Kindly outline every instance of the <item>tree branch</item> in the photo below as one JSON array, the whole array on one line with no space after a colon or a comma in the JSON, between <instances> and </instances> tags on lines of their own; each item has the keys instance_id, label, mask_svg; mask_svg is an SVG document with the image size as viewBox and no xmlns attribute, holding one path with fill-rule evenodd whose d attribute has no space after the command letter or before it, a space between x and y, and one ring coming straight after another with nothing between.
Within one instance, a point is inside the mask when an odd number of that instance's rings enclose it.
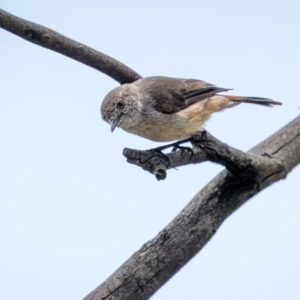
<instances>
[{"instance_id":1,"label":"tree branch","mask_svg":"<svg viewBox=\"0 0 300 300\"><path fill-rule=\"evenodd\" d=\"M147 150L143 151L125 148L123 153L129 163L134 164L155 175L158 180L164 180L166 177L166 170L189 164L202 163L200 162L211 161L222 165L236 177L242 173L251 177L260 176L264 173L281 169L281 162L270 156L263 156L249 153L247 154L239 150L233 148L221 142L211 135L206 131L198 132L198 133L191 138L191 142L194 148L182 147L168 154L163 154L153 150Z\"/></svg>"},{"instance_id":2,"label":"tree branch","mask_svg":"<svg viewBox=\"0 0 300 300\"><path fill-rule=\"evenodd\" d=\"M144 245L103 283L83 299L86 300L115 299L147 299L152 295L169 279L192 258L198 253L214 234L226 218L248 200L273 183L286 177L289 172L300 162L300 116L289 124L248 152L231 158L226 155L230 162L223 164L227 166L237 167L238 172L223 171L196 195L177 217L153 239ZM184 151L178 151L169 155L172 164L167 168L173 167L172 162L173 157L180 156ZM184 156L187 162L191 157L187 150ZM229 152L239 151L226 146L222 151L227 147ZM209 137L209 141L214 142L214 138ZM202 155L207 156L207 151ZM244 165L246 168L243 172Z\"/></svg>"},{"instance_id":3,"label":"tree branch","mask_svg":"<svg viewBox=\"0 0 300 300\"><path fill-rule=\"evenodd\" d=\"M30 42L49 49L69 57L96 69L104 73L117 81L121 84L133 82L141 77L140 75L125 65L109 56L66 37L48 28L20 18L0 9L0 27Z\"/></svg>"}]
</instances>

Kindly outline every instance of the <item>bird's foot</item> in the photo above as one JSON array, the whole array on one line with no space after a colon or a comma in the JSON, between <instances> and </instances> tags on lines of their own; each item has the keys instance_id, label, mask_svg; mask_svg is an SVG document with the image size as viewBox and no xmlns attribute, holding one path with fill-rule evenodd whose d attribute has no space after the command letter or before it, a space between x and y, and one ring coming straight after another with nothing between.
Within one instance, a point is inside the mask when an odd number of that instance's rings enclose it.
<instances>
[{"instance_id":1,"label":"bird's foot","mask_svg":"<svg viewBox=\"0 0 300 300\"><path fill-rule=\"evenodd\" d=\"M169 156L167 154L163 153L163 150L173 147L172 152L176 151L176 150L181 148L180 144L190 141L190 139L185 139L187 140L177 141L177 142L162 146L155 148L154 148L147 150L167 160L169 165L171 163L170 160ZM181 147L184 148L186 147Z\"/></svg>"},{"instance_id":2,"label":"bird's foot","mask_svg":"<svg viewBox=\"0 0 300 300\"><path fill-rule=\"evenodd\" d=\"M158 147L156 148L155 148L147 150L148 151L152 153L153 153L154 156L157 156L162 158L166 160L169 166L170 162L171 164L169 156L166 154L162 152L165 148L163 147Z\"/></svg>"}]
</instances>

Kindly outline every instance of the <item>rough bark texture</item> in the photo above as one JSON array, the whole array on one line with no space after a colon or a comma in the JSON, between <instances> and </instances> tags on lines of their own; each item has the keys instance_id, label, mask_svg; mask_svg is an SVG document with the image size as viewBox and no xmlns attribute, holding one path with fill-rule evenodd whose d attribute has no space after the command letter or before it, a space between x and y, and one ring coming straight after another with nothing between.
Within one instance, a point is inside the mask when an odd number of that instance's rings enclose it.
<instances>
[{"instance_id":1,"label":"rough bark texture","mask_svg":"<svg viewBox=\"0 0 300 300\"><path fill-rule=\"evenodd\" d=\"M282 129L247 153L232 148L222 143L206 133L193 139L193 150L180 150L167 155L159 155L151 151L141 151L125 149L124 154L130 163L138 165L156 175L157 179L163 179L167 169L191 163L196 163L207 160L223 164L227 169L222 172L197 194L176 218L152 240L148 242L103 283L87 296L85 300L116 299L147 299L152 295L203 247L227 217L245 202L268 186L285 177L300 162L300 116ZM133 82L140 77L137 73L115 60L97 51L87 47L42 26L26 21L0 10L0 27L5 29L29 41L63 54L99 70L121 83Z\"/></svg>"},{"instance_id":2,"label":"rough bark texture","mask_svg":"<svg viewBox=\"0 0 300 300\"><path fill-rule=\"evenodd\" d=\"M223 165L235 176L239 175L241 173L246 174L250 174L252 178L260 171L259 173L269 173L272 169L276 169L280 164L280 162L274 158L270 161L269 157L249 153L245 153L239 150L233 148L223 143L215 138L206 131L199 132L190 139L190 141L194 147L190 148L181 146L177 149L168 154L164 154L156 150L160 148L143 151L125 148L123 153L129 163L134 164L155 175L158 180L164 180L166 177L166 170L189 164L202 163L200 162L211 161Z\"/></svg>"},{"instance_id":3,"label":"rough bark texture","mask_svg":"<svg viewBox=\"0 0 300 300\"><path fill-rule=\"evenodd\" d=\"M147 299L153 294L197 253L209 240L227 217L249 199L271 184L286 177L289 172L300 162L300 116L289 124L269 138L246 153L231 148L217 141L215 145L221 145L221 149L210 147L204 155L212 157L213 161L218 160L222 157L223 162L231 171L224 170L195 196L191 201L175 219L152 240L147 243L138 251L104 282L85 298L85 300L116 299ZM182 165L182 162L186 163L191 156L188 150L182 161L181 150L170 154L171 157L177 157L177 165ZM214 145L214 138L208 137L212 141ZM174 167L176 163L169 166Z\"/></svg>"},{"instance_id":4,"label":"rough bark texture","mask_svg":"<svg viewBox=\"0 0 300 300\"><path fill-rule=\"evenodd\" d=\"M142 77L131 69L118 61L96 50L79 43L43 26L34 23L17 17L0 9L0 27L28 41L57 52L76 60L100 71L113 78L121 84L130 83Z\"/></svg>"}]
</instances>

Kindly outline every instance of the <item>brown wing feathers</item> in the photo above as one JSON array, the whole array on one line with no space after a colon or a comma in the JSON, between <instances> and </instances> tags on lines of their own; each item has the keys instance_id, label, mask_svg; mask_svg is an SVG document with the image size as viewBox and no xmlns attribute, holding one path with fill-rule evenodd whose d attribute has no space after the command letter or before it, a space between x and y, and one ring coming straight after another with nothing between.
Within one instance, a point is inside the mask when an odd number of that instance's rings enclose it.
<instances>
[{"instance_id":1,"label":"brown wing feathers","mask_svg":"<svg viewBox=\"0 0 300 300\"><path fill-rule=\"evenodd\" d=\"M204 81L191 79L187 79L163 78L161 77L159 81L155 81L154 85L148 85L152 87L147 89L147 93L151 95L153 106L157 111L168 114L172 114L184 109L193 104L214 95L219 92L227 91L230 89L220 88L215 86L211 84ZM148 79L154 83L153 77Z\"/></svg>"},{"instance_id":2,"label":"brown wing feathers","mask_svg":"<svg viewBox=\"0 0 300 300\"><path fill-rule=\"evenodd\" d=\"M201 100L205 99L214 95L217 93L227 91L231 90L230 89L215 87L217 86L210 86L198 90L189 92L183 95L188 101L189 105Z\"/></svg>"},{"instance_id":3,"label":"brown wing feathers","mask_svg":"<svg viewBox=\"0 0 300 300\"><path fill-rule=\"evenodd\" d=\"M218 93L231 90L232 89L221 88L201 80L189 79L183 79L163 77L149 77L141 80L147 80L149 83L145 89L150 98L153 108L160 112L168 114L173 114L197 102L208 98ZM223 95L228 99L234 103L238 103L242 102L258 104L267 106L280 105L281 103L265 98L247 97L231 96Z\"/></svg>"}]
</instances>

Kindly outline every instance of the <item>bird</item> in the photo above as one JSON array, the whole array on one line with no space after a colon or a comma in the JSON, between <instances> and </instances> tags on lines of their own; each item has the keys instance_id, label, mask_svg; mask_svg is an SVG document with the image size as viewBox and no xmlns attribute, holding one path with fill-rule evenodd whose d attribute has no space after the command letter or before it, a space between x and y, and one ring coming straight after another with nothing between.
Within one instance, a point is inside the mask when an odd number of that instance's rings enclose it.
<instances>
[{"instance_id":1,"label":"bird","mask_svg":"<svg viewBox=\"0 0 300 300\"><path fill-rule=\"evenodd\" d=\"M128 132L156 142L164 142L177 141L191 138L197 132L203 130L203 125L214 112L218 112L242 103L256 104L270 107L276 105L280 105L283 103L265 98L223 95L218 93L230 91L232 89L222 88L204 81L195 79L189 79L175 78L160 76L152 76L139 79L131 83L121 85L108 93L105 97L101 105L101 113L103 120L110 124L112 133L117 126Z\"/></svg>"}]
</instances>

